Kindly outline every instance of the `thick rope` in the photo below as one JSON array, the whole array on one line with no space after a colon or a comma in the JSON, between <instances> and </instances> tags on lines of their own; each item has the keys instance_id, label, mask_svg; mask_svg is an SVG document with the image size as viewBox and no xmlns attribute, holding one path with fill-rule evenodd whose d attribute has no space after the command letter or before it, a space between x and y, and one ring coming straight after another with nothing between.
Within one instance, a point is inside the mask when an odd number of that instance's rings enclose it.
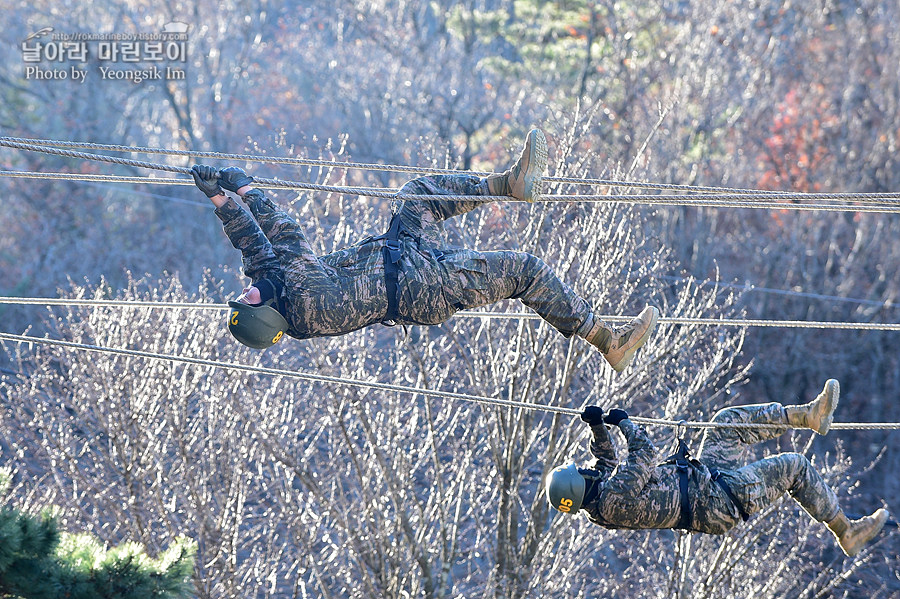
<instances>
[{"instance_id":1,"label":"thick rope","mask_svg":"<svg viewBox=\"0 0 900 599\"><path fill-rule=\"evenodd\" d=\"M0 333L0 340L54 346L86 351L128 356L154 360L173 362L260 374L373 389L467 401L482 404L580 416L583 410L571 408L436 390L315 374L283 369L262 367L190 357L92 345L47 338ZM638 424L691 428L759 428L790 429L785 425L746 423L725 423L690 421L679 421L632 416L628 418ZM881 430L900 429L900 423L833 423L831 429Z\"/></svg>"},{"instance_id":2,"label":"thick rope","mask_svg":"<svg viewBox=\"0 0 900 599\"><path fill-rule=\"evenodd\" d=\"M336 167L376 171L417 173L415 174L456 174L461 172L457 169L379 164L293 157L283 157L253 154L241 154L206 151L176 150L136 146L8 137L0 137L0 141L7 141L48 146L121 152L179 156L205 158L274 164L287 164L307 166ZM701 193L757 195L759 190L726 187L702 186L654 182L628 181L608 179L571 177L563 176L546 176L543 181L597 186L626 187L660 190L678 190L695 193ZM835 193L828 196L846 199L867 195L876 198L900 198L900 193L856 194ZM485 176L493 173L485 171L465 171L473 175ZM783 195L794 195L794 192L769 191L764 193Z\"/></svg>"},{"instance_id":3,"label":"thick rope","mask_svg":"<svg viewBox=\"0 0 900 599\"><path fill-rule=\"evenodd\" d=\"M880 213L900 213L900 201L894 199L898 194L847 193L839 194L806 194L778 192L757 192L751 195L746 193L720 194L706 198L690 198L680 194L638 195L545 195L541 202L617 202L640 203L651 205L676 205L702 207L751 208ZM190 168L87 153L14 141L15 138L0 138L0 146L44 153L85 160L99 161L128 166L191 175ZM322 185L276 179L253 177L257 185L265 187L299 189L364 196L416 201L434 199L431 195L400 194L394 190L378 190L370 188ZM822 201L853 200L864 204L795 203L805 201ZM508 196L480 196L484 201L518 201ZM442 195L441 200L462 201L471 200L470 196L458 195ZM787 199L792 203L783 203Z\"/></svg>"},{"instance_id":4,"label":"thick rope","mask_svg":"<svg viewBox=\"0 0 900 599\"><path fill-rule=\"evenodd\" d=\"M682 325L799 328L888 331L900 331L900 323L849 323L845 322L738 319L690 317L661 317L657 320L662 324ZM169 302L130 300L106 300L67 298L29 298L0 296L0 304L55 306L81 306L106 307L217 310L224 310L229 307L225 304L220 304L189 302ZM455 313L455 317L501 319L541 320L540 315L532 312L503 312L472 310L463 310ZM621 323L630 322L633 317L617 315L598 315L602 320Z\"/></svg>"},{"instance_id":5,"label":"thick rope","mask_svg":"<svg viewBox=\"0 0 900 599\"><path fill-rule=\"evenodd\" d=\"M105 162L120 165L153 170L159 170L191 176L191 168L183 167L88 153L50 147L33 145L9 140L5 138L0 138L0 146L55 155L83 160ZM374 197L394 198L397 192L372 190L369 188L360 188L354 187L338 188L334 186L324 186L283 180L254 177L255 184L266 187L281 187L327 191L337 191L344 188L344 193L356 195L368 195Z\"/></svg>"},{"instance_id":6,"label":"thick rope","mask_svg":"<svg viewBox=\"0 0 900 599\"><path fill-rule=\"evenodd\" d=\"M184 178L125 176L98 174L30 171L0 171L0 177L15 178L76 181L137 184L195 186L195 180ZM266 187L271 188L296 190L297 189L321 190L339 192L343 190L353 190L358 195L363 195L385 192L384 188L358 187L350 188L322 186L303 182L291 182L272 179L267 179ZM397 192L391 192L390 197L395 197ZM503 199L509 199L506 195Z\"/></svg>"},{"instance_id":7,"label":"thick rope","mask_svg":"<svg viewBox=\"0 0 900 599\"><path fill-rule=\"evenodd\" d=\"M389 172L401 172L417 174L457 174L459 169L380 164L304 158L202 151L179 150L108 144L8 137L0 137L4 141L77 149L177 156L273 164L283 164L303 166L332 167ZM549 182L558 182L615 187L621 186L648 189L658 189L681 190L699 193L753 193L757 191L737 188L715 187L589 178L563 177L548 176L543 179ZM477 176L485 176L493 173L485 171L466 171Z\"/></svg>"},{"instance_id":8,"label":"thick rope","mask_svg":"<svg viewBox=\"0 0 900 599\"><path fill-rule=\"evenodd\" d=\"M6 141L39 145L78 149L179 156L271 164L282 164L302 166L333 167L365 170L422 174L452 174L460 172L455 169L391 165L293 157L286 157L206 151L192 151L93 143L7 137L0 137L0 142ZM473 175L486 175L491 173L470 171Z\"/></svg>"},{"instance_id":9,"label":"thick rope","mask_svg":"<svg viewBox=\"0 0 900 599\"><path fill-rule=\"evenodd\" d=\"M784 203L780 200L766 201L753 200L751 195L741 194L726 196L708 196L692 197L681 195L655 195L632 194L622 195L544 195L543 203L567 201L641 204L665 206L689 206L703 208L769 209L774 210L883 213L900 213L900 205L880 204L800 203ZM109 175L70 173L45 173L30 171L0 171L0 177L140 184L177 185L194 186L193 179L115 176ZM389 190L367 187L352 187L323 185L274 179L255 178L256 183L272 189L306 190L351 195L387 198L401 200L432 200L435 196L425 195L400 194L397 190ZM509 196L479 196L482 200L517 202L521 201ZM442 195L440 199L451 201L471 201L471 196L453 195ZM867 203L872 200L859 200ZM790 199L789 195L781 199Z\"/></svg>"}]
</instances>

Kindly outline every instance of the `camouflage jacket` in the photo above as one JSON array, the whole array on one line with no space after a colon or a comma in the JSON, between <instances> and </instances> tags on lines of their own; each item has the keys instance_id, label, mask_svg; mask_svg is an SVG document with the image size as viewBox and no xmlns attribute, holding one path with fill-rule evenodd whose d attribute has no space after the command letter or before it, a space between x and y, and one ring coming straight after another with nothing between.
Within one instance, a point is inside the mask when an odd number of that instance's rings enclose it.
<instances>
[{"instance_id":1,"label":"camouflage jacket","mask_svg":"<svg viewBox=\"0 0 900 599\"><path fill-rule=\"evenodd\" d=\"M618 425L627 440L628 453L625 461L620 464L605 424L592 426L591 454L596 458L593 469L597 471L593 491L590 490L583 508L592 521L606 528L619 529L655 529L674 528L678 525L681 512L679 474L675 465L660 464L657 450L644 430L626 418ZM722 535L740 521L738 510L718 484L712 480L709 470L703 464L689 468L689 493L692 512L692 531Z\"/></svg>"},{"instance_id":2,"label":"camouflage jacket","mask_svg":"<svg viewBox=\"0 0 900 599\"><path fill-rule=\"evenodd\" d=\"M382 250L385 240L372 235L351 246L323 256L316 255L300 226L259 190L253 189L243 198L254 218L232 200L215 210L233 247L241 251L244 273L254 282L266 277L282 284L289 328L287 334L300 339L344 334L384 320L387 312L387 299ZM430 251L408 236L402 236L404 260L400 264L398 299L402 322L437 324L449 318L457 309L444 295L445 267Z\"/></svg>"}]
</instances>

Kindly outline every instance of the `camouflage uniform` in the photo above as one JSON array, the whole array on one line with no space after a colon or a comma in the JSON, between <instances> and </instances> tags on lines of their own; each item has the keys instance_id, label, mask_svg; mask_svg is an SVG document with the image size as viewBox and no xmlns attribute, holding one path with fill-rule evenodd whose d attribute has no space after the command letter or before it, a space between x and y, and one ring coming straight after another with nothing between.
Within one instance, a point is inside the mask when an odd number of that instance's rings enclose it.
<instances>
[{"instance_id":1,"label":"camouflage uniform","mask_svg":"<svg viewBox=\"0 0 900 599\"><path fill-rule=\"evenodd\" d=\"M402 256L398 278L399 322L431 325L442 323L459 310L478 307L509 298L519 299L566 336L587 332L578 330L590 322L591 306L560 280L542 260L527 253L515 251L480 252L446 247L439 241L442 220L470 211L486 202L474 196L490 195L486 181L470 175L427 176L410 181L401 189L402 194L435 195L435 200L403 202L400 208ZM300 339L343 334L386 320L387 298L382 251L385 241L382 237L367 237L353 246L322 256L316 256L299 225L256 188L243 196L256 222L231 199L216 211L233 246L242 252L245 274L255 282L265 277L282 283L290 335ZM445 201L439 195L473 195L472 201Z\"/></svg>"},{"instance_id":2,"label":"camouflage uniform","mask_svg":"<svg viewBox=\"0 0 900 599\"><path fill-rule=\"evenodd\" d=\"M785 427L776 429L710 428L705 432L697 458L701 461L689 469L689 493L692 515L691 531L722 535L741 521L740 512L724 490L712 477L709 468L717 468L747 515L753 515L787 492L817 521L828 522L836 516L839 509L836 495L803 455L795 453L785 453L765 458L742 467L741 461L750 445L777 437L789 429ZM595 459L583 506L592 521L604 527L633 529L676 528L681 514L678 470L675 465L659 464L656 449L643 429L626 418L619 426L628 443L628 457L620 466L608 432L604 424L592 426L591 452ZM726 408L717 413L713 422L786 424L783 406L777 403Z\"/></svg>"}]
</instances>

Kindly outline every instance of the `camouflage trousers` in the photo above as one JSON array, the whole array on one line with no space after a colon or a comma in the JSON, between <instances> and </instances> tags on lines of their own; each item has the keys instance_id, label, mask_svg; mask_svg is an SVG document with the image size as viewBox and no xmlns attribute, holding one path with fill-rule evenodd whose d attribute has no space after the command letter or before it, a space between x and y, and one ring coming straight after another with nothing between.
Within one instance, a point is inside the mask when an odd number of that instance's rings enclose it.
<instances>
[{"instance_id":1,"label":"camouflage trousers","mask_svg":"<svg viewBox=\"0 0 900 599\"><path fill-rule=\"evenodd\" d=\"M401 315L424 324L440 323L457 310L480 307L505 299L518 299L567 337L577 333L592 312L591 306L558 278L551 268L539 258L526 252L509 250L483 251L447 247L442 241L442 222L450 218L464 214L488 202L477 197L490 194L485 180L471 175L438 175L417 178L406 183L401 190L401 194L432 195L435 199L403 201L397 213L401 221L401 234L413 239L416 247L407 256L413 266L401 281L406 289L407 301L400 299ZM464 195L472 198L463 200L442 200L441 195Z\"/></svg>"},{"instance_id":2,"label":"camouflage trousers","mask_svg":"<svg viewBox=\"0 0 900 599\"><path fill-rule=\"evenodd\" d=\"M697 456L708 468L722 470L722 477L736 495L746 513L752 515L775 501L786 492L814 519L820 522L830 521L837 515L839 508L836 494L812 466L806 457L797 453L784 453L768 457L742 466L749 448L753 444L776 438L789 429L785 428L709 428L705 433ZM713 422L733 423L787 424L784 409L778 402L725 408L714 415Z\"/></svg>"}]
</instances>

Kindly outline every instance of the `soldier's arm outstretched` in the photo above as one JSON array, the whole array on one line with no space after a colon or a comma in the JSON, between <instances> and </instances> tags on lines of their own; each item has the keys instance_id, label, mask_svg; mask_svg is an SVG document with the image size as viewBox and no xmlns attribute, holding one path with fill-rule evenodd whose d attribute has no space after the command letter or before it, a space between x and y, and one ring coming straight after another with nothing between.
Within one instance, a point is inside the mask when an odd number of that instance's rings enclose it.
<instances>
[{"instance_id":1,"label":"soldier's arm outstretched","mask_svg":"<svg viewBox=\"0 0 900 599\"><path fill-rule=\"evenodd\" d=\"M280 265L269 241L255 220L231 199L227 197L219 183L218 171L212 167L203 165L195 165L192 169L192 174L197 185L207 196L216 208L215 214L222 221L224 230L234 248L241 251L244 274L254 282L271 275L273 270L278 269Z\"/></svg>"},{"instance_id":2,"label":"soldier's arm outstretched","mask_svg":"<svg viewBox=\"0 0 900 599\"><path fill-rule=\"evenodd\" d=\"M309 242L301 226L262 192L252 186L253 179L242 170L236 167L229 167L219 171L220 183L223 188L239 195L250 210L271 246L290 285L308 288L314 288L322 285L327 276L319 259Z\"/></svg>"}]
</instances>

